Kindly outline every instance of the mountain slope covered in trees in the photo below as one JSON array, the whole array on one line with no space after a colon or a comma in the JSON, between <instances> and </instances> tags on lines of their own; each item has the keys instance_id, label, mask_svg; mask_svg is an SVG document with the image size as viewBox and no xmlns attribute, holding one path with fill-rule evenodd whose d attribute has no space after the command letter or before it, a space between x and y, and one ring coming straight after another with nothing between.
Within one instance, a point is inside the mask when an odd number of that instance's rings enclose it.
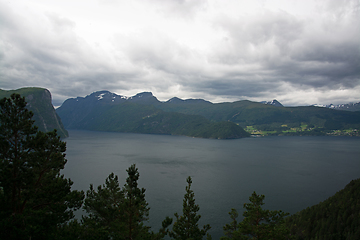
<instances>
[{"instance_id":1,"label":"mountain slope covered in trees","mask_svg":"<svg viewBox=\"0 0 360 240\"><path fill-rule=\"evenodd\" d=\"M68 137L68 133L65 129L60 118L57 114L52 104L51 99L51 94L49 90L42 88L30 87L28 88L23 88L15 90L0 90L0 99L5 97L9 98L11 94L16 93L24 96L27 102L27 108L34 113L33 119L35 120L35 124L39 129L40 131L47 132L51 131L56 129L60 137Z\"/></svg>"},{"instance_id":2,"label":"mountain slope covered in trees","mask_svg":"<svg viewBox=\"0 0 360 240\"><path fill-rule=\"evenodd\" d=\"M212 121L231 121L238 124L242 127L252 126L259 130L268 131L274 131L275 134L287 134L292 135L296 134L296 130L301 130L301 126L305 126L308 131L301 131L300 135L316 135L333 130L356 129L360 129L360 112L337 111L332 109L311 106L303 107L280 107L244 100L230 103L219 103L213 104L208 102L204 102L196 104L190 104L167 102L158 106L161 110L172 112L179 112L189 114L198 114L203 116Z\"/></svg>"},{"instance_id":3,"label":"mountain slope covered in trees","mask_svg":"<svg viewBox=\"0 0 360 240\"><path fill-rule=\"evenodd\" d=\"M104 131L109 131L139 133L181 135L185 136L220 139L230 139L250 136L249 134L236 124L232 122L224 121L217 122L209 120L202 116L173 112L166 112L156 107L156 105L161 104L151 93L141 93L131 98L127 98L105 91L94 93L84 98L69 99L65 101L61 107L56 110L67 129L78 129Z\"/></svg>"},{"instance_id":4,"label":"mountain slope covered in trees","mask_svg":"<svg viewBox=\"0 0 360 240\"><path fill-rule=\"evenodd\" d=\"M360 122L360 112L341 111L325 108L312 106L300 107L280 107L246 100L233 102L213 103L200 99L191 99L183 100L175 97L165 102L161 102L149 92L140 93L129 98L106 91L92 93L84 98L80 97L66 100L57 112L61 117L66 128L78 128L96 130L173 134L202 137L223 138L234 138L245 135L240 128L244 128L249 134L272 135L346 135L359 136ZM215 132L223 131L227 132L234 131L234 134L221 133L219 137ZM183 127L179 122L190 128L188 130ZM195 128L200 131L194 133Z\"/></svg>"},{"instance_id":5,"label":"mountain slope covered in trees","mask_svg":"<svg viewBox=\"0 0 360 240\"><path fill-rule=\"evenodd\" d=\"M292 234L296 236L296 239L313 240L317 239L338 240L354 240L359 239L360 235L360 179L356 179L351 181L346 187L338 192L333 196L318 204L307 208L287 218L287 224L291 229Z\"/></svg>"}]
</instances>

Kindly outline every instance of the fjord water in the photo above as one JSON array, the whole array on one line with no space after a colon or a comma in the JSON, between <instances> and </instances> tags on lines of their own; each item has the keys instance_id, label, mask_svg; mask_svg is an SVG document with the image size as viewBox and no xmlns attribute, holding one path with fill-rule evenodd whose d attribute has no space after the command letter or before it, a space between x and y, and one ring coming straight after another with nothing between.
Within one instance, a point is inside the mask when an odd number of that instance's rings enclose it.
<instances>
[{"instance_id":1,"label":"fjord water","mask_svg":"<svg viewBox=\"0 0 360 240\"><path fill-rule=\"evenodd\" d=\"M174 212L181 213L183 196L184 196L187 176L191 176L193 180L192 188L195 193L196 202L200 207L201 220L200 226L209 223L212 228L210 232L214 240L223 235L222 226L230 222L228 213L233 207L239 211L239 220L242 219L243 206L253 191L266 196L264 208L274 210L282 210L291 214L318 203L333 195L353 179L360 178L360 138L342 137L269 137L228 140L201 139L178 136L117 133L69 130L70 137L66 139L67 145L66 157L68 161L62 173L74 182L73 189L88 190L90 184L97 186L103 184L107 176L112 172L116 174L123 185L127 176L126 169L135 162L140 174L139 186L146 188L146 198L151 209L149 225L156 231L161 225L161 221L167 216L173 217Z\"/></svg>"}]
</instances>

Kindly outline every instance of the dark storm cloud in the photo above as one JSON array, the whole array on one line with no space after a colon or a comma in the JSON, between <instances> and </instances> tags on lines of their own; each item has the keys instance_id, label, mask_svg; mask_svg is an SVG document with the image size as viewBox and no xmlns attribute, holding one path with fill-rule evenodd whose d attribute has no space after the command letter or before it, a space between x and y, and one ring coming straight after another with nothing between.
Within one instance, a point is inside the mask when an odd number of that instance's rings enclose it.
<instances>
[{"instance_id":1,"label":"dark storm cloud","mask_svg":"<svg viewBox=\"0 0 360 240\"><path fill-rule=\"evenodd\" d=\"M107 9L133 4L130 9L137 9L140 5L155 13L142 20L149 23L158 17L169 22L171 27L166 30L154 25L144 25L133 31L123 33L115 27L105 43L81 37L78 31L80 29L78 19L72 19L52 11L38 13L30 11L23 12L0 0L0 48L1 88L11 89L29 86L46 87L53 93L54 105L58 105L67 98L87 95L96 90L108 90L123 94L136 94L136 91L152 91L164 101L174 96L183 97L200 97L209 100L237 100L242 99L269 100L279 97L291 104L317 103L316 100L337 99L346 103L346 99L358 99L355 89L360 89L360 37L359 4L355 1L335 1L319 2L319 16L301 16L285 10L274 10L264 9L246 14L229 14L225 12L207 15L214 8L213 1L155 0L150 4L146 1L140 0L129 3L123 1L101 0L99 8L106 5ZM206 26L209 41L195 32ZM193 42L188 42L188 34L194 37ZM193 24L198 24L200 28L191 28ZM181 26L181 31L175 28Z\"/></svg>"},{"instance_id":2,"label":"dark storm cloud","mask_svg":"<svg viewBox=\"0 0 360 240\"><path fill-rule=\"evenodd\" d=\"M252 63L258 63L260 72L252 71L252 74L259 74L265 79L270 80L277 85L285 82L297 87L336 89L340 87L351 88L359 85L360 60L359 47L360 34L358 30L360 25L356 15L352 15L345 19L340 19L336 22L326 21L321 22L317 31L310 31L312 22L301 20L285 12L264 12L261 16L245 17L234 19L224 18L218 21L217 25L228 32L228 38L223 42L226 47L213 56L213 61L228 65L242 65ZM251 88L251 84L239 78L238 84L249 90L246 96L256 96L265 89L272 91L272 86L264 83L264 88L260 84L258 88ZM236 88L236 84L226 84L230 87ZM217 94L225 94L220 89ZM263 71L269 73L259 73ZM273 90L278 89L274 86Z\"/></svg>"},{"instance_id":3,"label":"dark storm cloud","mask_svg":"<svg viewBox=\"0 0 360 240\"><path fill-rule=\"evenodd\" d=\"M273 84L270 82L261 82L261 83L253 81L240 80L236 81L227 79L217 79L215 80L210 80L206 82L200 82L197 84L192 85L191 88L195 85L196 89L216 95L228 95L237 96L243 98L249 95L250 92L253 97L262 97L269 91L273 91L277 90L278 86Z\"/></svg>"}]
</instances>

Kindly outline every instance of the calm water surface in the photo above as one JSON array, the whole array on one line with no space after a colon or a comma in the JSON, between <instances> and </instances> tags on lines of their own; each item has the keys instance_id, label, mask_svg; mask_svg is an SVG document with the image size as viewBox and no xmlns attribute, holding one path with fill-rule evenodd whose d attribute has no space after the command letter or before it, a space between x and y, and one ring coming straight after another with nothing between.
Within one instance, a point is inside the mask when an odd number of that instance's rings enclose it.
<instances>
[{"instance_id":1,"label":"calm water surface","mask_svg":"<svg viewBox=\"0 0 360 240\"><path fill-rule=\"evenodd\" d=\"M360 177L360 138L342 137L278 137L248 138L232 140L222 140L200 139L177 136L116 133L69 130L70 137L66 139L68 163L62 173L74 182L73 188L86 191L92 183L95 187L104 183L106 177L113 171L124 185L127 175L126 169L135 162L140 172L139 186L146 188L146 198L151 209L149 226L156 230L161 226L161 221L167 216L173 217L174 212L181 213L183 196L184 196L187 176L191 176L193 180L192 188L195 193L196 203L200 205L201 226L208 223L213 227L210 232L214 239L219 239L222 234L222 226L231 221L228 214L231 208L237 208L241 217L243 206L253 191L266 196L264 208L294 213L322 201L336 193L352 180Z\"/></svg>"}]
</instances>

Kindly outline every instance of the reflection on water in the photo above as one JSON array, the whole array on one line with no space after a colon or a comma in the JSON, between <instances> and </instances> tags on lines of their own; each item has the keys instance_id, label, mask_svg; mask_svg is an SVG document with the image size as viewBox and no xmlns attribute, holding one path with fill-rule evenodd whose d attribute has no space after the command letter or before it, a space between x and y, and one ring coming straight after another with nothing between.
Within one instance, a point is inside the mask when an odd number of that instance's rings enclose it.
<instances>
[{"instance_id":1,"label":"reflection on water","mask_svg":"<svg viewBox=\"0 0 360 240\"><path fill-rule=\"evenodd\" d=\"M146 198L151 209L149 225L155 229L159 228L165 216L172 216L176 212L181 213L183 197L185 193L186 177L190 175L193 179L192 187L195 193L196 202L200 205L201 225L208 223L212 226L211 233L214 239L219 239L222 234L222 226L231 221L227 214L231 208L237 208L241 216L243 203L248 202L249 197L253 191L265 195L265 208L293 213L324 200L341 189L351 180L360 177L360 139L345 137L282 137L248 138L232 140L222 140L200 139L176 136L135 134L100 132L69 130L70 137L66 139L68 163L62 172L74 181L73 189L87 190L90 184L97 186L104 183L106 177L112 172L118 175L120 180L124 183L127 176L126 169L135 162L140 172L139 186L146 188Z\"/></svg>"}]
</instances>

